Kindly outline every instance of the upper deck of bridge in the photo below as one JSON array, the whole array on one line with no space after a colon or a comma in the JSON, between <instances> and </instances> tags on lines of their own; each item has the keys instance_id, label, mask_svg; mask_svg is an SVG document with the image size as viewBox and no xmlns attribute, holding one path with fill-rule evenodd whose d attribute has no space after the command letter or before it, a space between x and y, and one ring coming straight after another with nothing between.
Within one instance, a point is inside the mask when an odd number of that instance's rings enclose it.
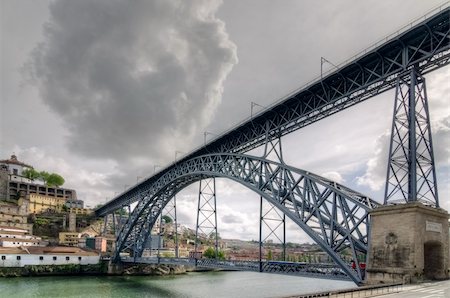
<instances>
[{"instance_id":1,"label":"upper deck of bridge","mask_svg":"<svg viewBox=\"0 0 450 298\"><path fill-rule=\"evenodd\" d=\"M396 78L412 67L416 67L421 73L425 74L450 63L450 36L449 32L450 14L450 7L447 3L413 22L341 64L334 70L324 74L315 80L281 98L273 104L252 117L245 120L222 134L203 146L197 148L179 160L175 162L120 194L115 198L96 210L97 215L102 216L116 209L135 201L140 188L152 183L179 163L198 156L219 152L240 153L246 152L261 145L268 139L274 139L292 132L369 98L395 87Z\"/></svg>"}]
</instances>

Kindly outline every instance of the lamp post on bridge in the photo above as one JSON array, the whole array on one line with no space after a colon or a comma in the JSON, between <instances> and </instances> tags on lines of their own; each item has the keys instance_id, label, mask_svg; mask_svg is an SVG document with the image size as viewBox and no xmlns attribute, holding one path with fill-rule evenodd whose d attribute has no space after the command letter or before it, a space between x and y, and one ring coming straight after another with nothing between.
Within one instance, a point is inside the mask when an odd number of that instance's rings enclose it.
<instances>
[{"instance_id":1,"label":"lamp post on bridge","mask_svg":"<svg viewBox=\"0 0 450 298\"><path fill-rule=\"evenodd\" d=\"M206 131L203 133L204 137L204 145L206 145L207 134L208 135L210 135L217 136L219 135Z\"/></svg>"},{"instance_id":2,"label":"lamp post on bridge","mask_svg":"<svg viewBox=\"0 0 450 298\"><path fill-rule=\"evenodd\" d=\"M175 153L175 158L174 160L176 163L177 159L177 155L180 154L184 154L184 152L176 150Z\"/></svg>"},{"instance_id":3,"label":"lamp post on bridge","mask_svg":"<svg viewBox=\"0 0 450 298\"><path fill-rule=\"evenodd\" d=\"M251 118L253 118L253 109L256 105L257 106L263 109L267 107L261 105L257 103L252 101L251 104Z\"/></svg>"}]
</instances>

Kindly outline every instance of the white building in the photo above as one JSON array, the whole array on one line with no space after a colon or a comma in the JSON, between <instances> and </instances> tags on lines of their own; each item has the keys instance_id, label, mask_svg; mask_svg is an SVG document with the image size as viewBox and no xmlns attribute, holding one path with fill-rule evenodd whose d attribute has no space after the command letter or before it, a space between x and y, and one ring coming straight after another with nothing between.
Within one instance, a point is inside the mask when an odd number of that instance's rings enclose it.
<instances>
[{"instance_id":1,"label":"white building","mask_svg":"<svg viewBox=\"0 0 450 298\"><path fill-rule=\"evenodd\" d=\"M20 179L17 176L22 176L22 173L24 169L32 169L33 167L18 160L16 155L12 154L14 155L11 155L10 159L0 160L0 168L4 169L4 170L8 171L9 174L15 176L15 179Z\"/></svg>"},{"instance_id":2,"label":"white building","mask_svg":"<svg viewBox=\"0 0 450 298\"><path fill-rule=\"evenodd\" d=\"M80 248L72 247L23 247L21 248L0 248L0 267L23 267L29 265L58 265L77 264L81 265L98 264L100 260L100 256L98 253L81 250Z\"/></svg>"},{"instance_id":3,"label":"white building","mask_svg":"<svg viewBox=\"0 0 450 298\"><path fill-rule=\"evenodd\" d=\"M28 234L28 230L12 227L8 227L0 226L0 247L10 247L33 246L48 246L48 241L43 241L41 237L36 236Z\"/></svg>"}]
</instances>

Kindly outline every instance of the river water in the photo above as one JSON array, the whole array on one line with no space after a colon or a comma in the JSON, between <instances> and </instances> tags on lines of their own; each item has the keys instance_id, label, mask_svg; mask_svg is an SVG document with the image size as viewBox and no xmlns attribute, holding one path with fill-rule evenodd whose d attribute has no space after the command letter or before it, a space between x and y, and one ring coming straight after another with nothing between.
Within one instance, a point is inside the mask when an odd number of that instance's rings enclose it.
<instances>
[{"instance_id":1,"label":"river water","mask_svg":"<svg viewBox=\"0 0 450 298\"><path fill-rule=\"evenodd\" d=\"M198 297L279 297L309 293L318 291L343 289L356 287L354 283L350 282L262 273L246 272L193 272L181 275L157 277L151 276L116 276L112 277L100 276L27 277L13 278L0 278L0 297L81 297L85 298L92 297L183 297L189 298Z\"/></svg>"}]
</instances>

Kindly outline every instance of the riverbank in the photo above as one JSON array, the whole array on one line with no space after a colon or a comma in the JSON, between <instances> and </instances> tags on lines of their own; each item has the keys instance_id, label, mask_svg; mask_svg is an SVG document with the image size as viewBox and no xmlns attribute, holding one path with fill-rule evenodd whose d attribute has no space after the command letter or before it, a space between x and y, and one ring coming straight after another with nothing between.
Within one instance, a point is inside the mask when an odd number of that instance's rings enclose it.
<instances>
[{"instance_id":1,"label":"riverbank","mask_svg":"<svg viewBox=\"0 0 450 298\"><path fill-rule=\"evenodd\" d=\"M129 264L123 265L120 270L111 271L108 267L108 262L102 261L97 264L85 265L72 264L62 265L29 265L22 267L0 267L0 277L19 277L42 276L54 276L77 275L101 275L105 276L110 275L119 275L138 276L142 275L159 276L183 274L187 272L186 267L178 265L146 264Z\"/></svg>"}]
</instances>

